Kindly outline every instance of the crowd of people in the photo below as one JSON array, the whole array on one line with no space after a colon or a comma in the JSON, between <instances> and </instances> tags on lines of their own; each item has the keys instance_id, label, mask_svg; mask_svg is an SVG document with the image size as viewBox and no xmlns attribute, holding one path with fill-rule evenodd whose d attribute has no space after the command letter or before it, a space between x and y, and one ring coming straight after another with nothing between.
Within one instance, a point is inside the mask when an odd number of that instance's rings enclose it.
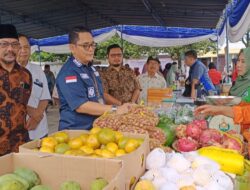
<instances>
[{"instance_id":1,"label":"crowd of people","mask_svg":"<svg viewBox=\"0 0 250 190\"><path fill-rule=\"evenodd\" d=\"M83 129L87 130L91 129L94 121L97 117L107 112L115 112L119 114L128 112L132 105L141 102L147 103L147 96L148 89L154 88L161 89L173 86L177 80L178 66L177 62L169 63L162 72L161 68L161 62L157 56L149 56L140 75L138 68L134 71L127 65L123 65L123 49L117 44L110 45L107 49L107 58L109 65L105 70L96 70L92 63L96 46L90 30L82 26L72 28L69 33L69 48L71 52L71 56L62 67L56 79L50 69L49 65L45 65L45 72L40 67L30 63L31 47L27 36L18 33L13 25L5 24L0 24L0 116L1 120L0 125L0 156L12 152L18 151L18 146L30 140L42 138L48 135L48 124L46 114L46 109L51 100L52 95L58 98L60 106L60 111L59 130L70 129ZM248 128L245 124L249 124L250 108L249 104L250 100L250 49L248 48L240 52L237 62L237 78L233 86L230 91L230 95L243 97L240 105L233 107L202 106L196 109L195 114L202 113L206 115L211 115L222 114L232 117L236 123L244 124L243 130ZM195 98L205 95L209 95L220 94L222 78L221 74L216 68L214 63L209 64L209 70L197 57L197 53L193 50L185 52L185 65L190 68L185 84L184 96Z\"/></svg>"}]
</instances>

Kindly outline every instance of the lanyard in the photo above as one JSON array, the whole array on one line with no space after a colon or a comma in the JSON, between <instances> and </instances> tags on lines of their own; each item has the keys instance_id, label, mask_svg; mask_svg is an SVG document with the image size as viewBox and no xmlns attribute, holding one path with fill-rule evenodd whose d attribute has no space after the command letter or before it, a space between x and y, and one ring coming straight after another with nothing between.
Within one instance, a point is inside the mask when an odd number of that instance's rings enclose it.
<instances>
[{"instance_id":1,"label":"lanyard","mask_svg":"<svg viewBox=\"0 0 250 190\"><path fill-rule=\"evenodd\" d=\"M98 99L99 97L100 99L100 94L97 82L95 74L92 72L94 70L91 68L92 71L89 71L88 69L90 76L90 77L93 83L94 83L94 87L96 91Z\"/></svg>"},{"instance_id":2,"label":"lanyard","mask_svg":"<svg viewBox=\"0 0 250 190\"><path fill-rule=\"evenodd\" d=\"M101 97L100 94L99 90L98 85L95 74L93 73L95 72L93 68L87 65L86 66L86 67L88 74L90 77L90 78L94 84L94 88L97 94L98 99ZM77 65L75 66L79 67L83 66L82 63L81 63L75 59L72 61Z\"/></svg>"}]
</instances>

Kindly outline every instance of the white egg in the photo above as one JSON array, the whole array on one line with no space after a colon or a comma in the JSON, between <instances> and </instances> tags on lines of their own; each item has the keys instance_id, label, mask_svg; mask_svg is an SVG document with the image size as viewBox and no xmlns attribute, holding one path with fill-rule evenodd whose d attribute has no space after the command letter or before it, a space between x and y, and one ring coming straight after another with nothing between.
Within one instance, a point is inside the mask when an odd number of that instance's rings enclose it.
<instances>
[{"instance_id":1,"label":"white egg","mask_svg":"<svg viewBox=\"0 0 250 190\"><path fill-rule=\"evenodd\" d=\"M144 180L148 180L153 181L154 179L162 176L159 170L157 169L150 169L152 170L148 170L140 179Z\"/></svg>"},{"instance_id":2,"label":"white egg","mask_svg":"<svg viewBox=\"0 0 250 190\"><path fill-rule=\"evenodd\" d=\"M167 183L167 180L163 177L157 177L159 178L155 178L152 182L156 188L157 190L161 188L162 185L163 187L163 184Z\"/></svg>"},{"instance_id":3,"label":"white egg","mask_svg":"<svg viewBox=\"0 0 250 190\"><path fill-rule=\"evenodd\" d=\"M209 165L210 167L211 168L217 171L220 169L220 165L212 160L208 158L201 156L197 156L199 157L196 157L192 163L192 168L194 168L194 169L199 167L203 165Z\"/></svg>"},{"instance_id":4,"label":"white egg","mask_svg":"<svg viewBox=\"0 0 250 190\"><path fill-rule=\"evenodd\" d=\"M180 173L181 173L190 168L191 166L191 162L186 159L185 159L183 155L179 153L176 153L176 154L172 156L169 160L166 165L168 166L166 167L172 168L176 170Z\"/></svg>"},{"instance_id":5,"label":"white egg","mask_svg":"<svg viewBox=\"0 0 250 190\"><path fill-rule=\"evenodd\" d=\"M192 176L193 175L183 174L185 175L181 175L180 179L178 180L177 184L179 188L187 186L194 186L194 180Z\"/></svg>"},{"instance_id":6,"label":"white egg","mask_svg":"<svg viewBox=\"0 0 250 190\"><path fill-rule=\"evenodd\" d=\"M232 179L223 172L221 171L219 171L215 173L212 177L213 180L217 182L220 186L224 187L227 190L232 190L234 189L234 185Z\"/></svg>"},{"instance_id":7,"label":"white egg","mask_svg":"<svg viewBox=\"0 0 250 190\"><path fill-rule=\"evenodd\" d=\"M159 190L179 190L179 188L176 184L171 182L166 182L168 183L163 184L160 188Z\"/></svg>"},{"instance_id":8,"label":"white egg","mask_svg":"<svg viewBox=\"0 0 250 190\"><path fill-rule=\"evenodd\" d=\"M196 151L193 151L189 152L184 152L183 154L185 158L191 162L193 162L195 158L199 156L198 152Z\"/></svg>"},{"instance_id":9,"label":"white egg","mask_svg":"<svg viewBox=\"0 0 250 190\"><path fill-rule=\"evenodd\" d=\"M208 190L227 190L227 189L219 185L216 181L213 181L211 182L205 186L204 187Z\"/></svg>"},{"instance_id":10,"label":"white egg","mask_svg":"<svg viewBox=\"0 0 250 190\"><path fill-rule=\"evenodd\" d=\"M149 154L146 159L146 169L150 170L151 169L155 169L160 168L165 166L166 162L166 156L165 152L161 149L159 148L157 148L155 149L149 153Z\"/></svg>"},{"instance_id":11,"label":"white egg","mask_svg":"<svg viewBox=\"0 0 250 190\"><path fill-rule=\"evenodd\" d=\"M161 168L160 171L163 177L168 181L175 183L177 183L178 179L180 178L180 174L174 169L173 168L163 167L165 168Z\"/></svg>"},{"instance_id":12,"label":"white egg","mask_svg":"<svg viewBox=\"0 0 250 190\"><path fill-rule=\"evenodd\" d=\"M193 176L195 184L202 186L204 186L210 183L212 175L210 171L206 168L202 166L201 166L197 168L196 168L193 173Z\"/></svg>"}]
</instances>

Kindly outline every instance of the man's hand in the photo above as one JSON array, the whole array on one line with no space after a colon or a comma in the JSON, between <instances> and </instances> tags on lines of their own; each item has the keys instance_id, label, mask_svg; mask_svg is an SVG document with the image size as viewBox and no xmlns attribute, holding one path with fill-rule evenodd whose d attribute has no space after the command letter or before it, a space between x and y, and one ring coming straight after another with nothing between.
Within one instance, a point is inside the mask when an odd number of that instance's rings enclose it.
<instances>
[{"instance_id":1,"label":"man's hand","mask_svg":"<svg viewBox=\"0 0 250 190\"><path fill-rule=\"evenodd\" d=\"M38 109L30 107L27 108L28 114L30 117L31 118L32 118L39 123L40 123L40 122L43 118L44 117L43 112Z\"/></svg>"},{"instance_id":2,"label":"man's hand","mask_svg":"<svg viewBox=\"0 0 250 190\"><path fill-rule=\"evenodd\" d=\"M26 125L26 129L30 131L31 130L32 130L36 129L39 123L40 122L37 122L34 118L30 117L32 118L29 118Z\"/></svg>"},{"instance_id":3,"label":"man's hand","mask_svg":"<svg viewBox=\"0 0 250 190\"><path fill-rule=\"evenodd\" d=\"M133 105L134 104L127 103L123 104L123 105L118 107L117 110L117 114L123 114L128 113L131 108Z\"/></svg>"}]
</instances>

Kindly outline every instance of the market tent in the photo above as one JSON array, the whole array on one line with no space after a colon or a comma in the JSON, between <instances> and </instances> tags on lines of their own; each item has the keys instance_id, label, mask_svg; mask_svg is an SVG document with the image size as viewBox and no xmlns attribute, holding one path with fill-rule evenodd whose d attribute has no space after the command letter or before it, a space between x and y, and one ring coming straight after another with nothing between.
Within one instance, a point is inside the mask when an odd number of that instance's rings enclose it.
<instances>
[{"instance_id":1,"label":"market tent","mask_svg":"<svg viewBox=\"0 0 250 190\"><path fill-rule=\"evenodd\" d=\"M168 0L110 0L106 1L94 0L52 0L48 1L40 0L0 0L0 23L11 23L16 26L18 31L31 37L38 39L67 34L70 28L77 25L84 25L93 30L112 26L123 25L157 26L171 27L202 28L210 29L215 28L219 18L228 1L229 0L180 0L176 1Z\"/></svg>"},{"instance_id":2,"label":"market tent","mask_svg":"<svg viewBox=\"0 0 250 190\"><path fill-rule=\"evenodd\" d=\"M100 29L94 30L92 31L94 38L97 43L104 41L108 39L117 33L125 40L137 45L155 47L161 47L178 46L185 45L197 42L211 38L215 37L217 31L210 29L188 28L169 27L153 26L138 26L120 25L118 26L111 27ZM62 35L64 36L59 36L48 38L36 40L35 39L33 45L37 45L32 49L38 48L43 51L57 53L69 53L68 44L68 35Z\"/></svg>"},{"instance_id":3,"label":"market tent","mask_svg":"<svg viewBox=\"0 0 250 190\"><path fill-rule=\"evenodd\" d=\"M219 41L220 45L224 44L225 41L228 36L228 41L235 42L241 40L241 39L250 27L250 0L239 0L241 1L236 1L228 6L226 10L224 12L224 17L221 19L219 33Z\"/></svg>"}]
</instances>

